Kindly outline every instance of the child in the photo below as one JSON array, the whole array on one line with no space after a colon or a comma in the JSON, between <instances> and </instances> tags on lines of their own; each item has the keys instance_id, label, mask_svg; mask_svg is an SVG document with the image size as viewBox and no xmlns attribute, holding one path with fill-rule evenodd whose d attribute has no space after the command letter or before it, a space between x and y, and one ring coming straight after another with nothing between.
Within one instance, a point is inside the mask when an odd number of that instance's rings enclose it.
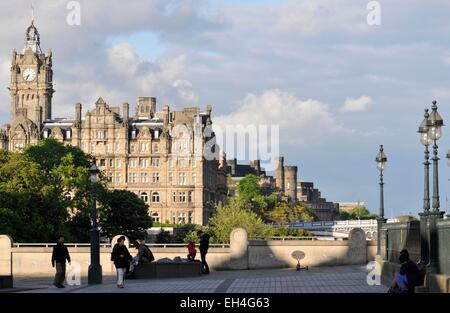
<instances>
[{"instance_id":1,"label":"child","mask_svg":"<svg viewBox=\"0 0 450 313\"><path fill-rule=\"evenodd\" d=\"M189 263L190 262L194 262L197 250L196 250L194 242L190 241L189 242L187 246L188 250L188 255L187 255Z\"/></svg>"}]
</instances>

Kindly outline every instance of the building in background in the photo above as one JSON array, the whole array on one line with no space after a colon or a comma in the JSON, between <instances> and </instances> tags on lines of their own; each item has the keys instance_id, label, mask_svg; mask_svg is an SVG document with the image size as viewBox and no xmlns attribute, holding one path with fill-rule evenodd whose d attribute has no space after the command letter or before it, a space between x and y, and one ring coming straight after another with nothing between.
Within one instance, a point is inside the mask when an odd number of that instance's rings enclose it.
<instances>
[{"instance_id":1,"label":"building in background","mask_svg":"<svg viewBox=\"0 0 450 313\"><path fill-rule=\"evenodd\" d=\"M325 221L330 221L338 219L339 215L339 204L328 201L324 198L322 198L320 190L314 187L314 182L300 182L298 187L299 197L299 202L309 205L320 220Z\"/></svg>"},{"instance_id":2,"label":"building in background","mask_svg":"<svg viewBox=\"0 0 450 313\"><path fill-rule=\"evenodd\" d=\"M366 206L364 202L356 201L358 202L339 202L339 210L342 211L349 212L354 209L358 207Z\"/></svg>"},{"instance_id":3,"label":"building in background","mask_svg":"<svg viewBox=\"0 0 450 313\"><path fill-rule=\"evenodd\" d=\"M43 53L40 46L40 36L33 22L26 30L25 45L20 54L13 50L10 71L11 121L0 130L0 147L12 151L22 151L27 145L36 144L41 138L54 138L68 145L76 146L95 157L98 166L106 174L110 188L126 189L135 193L149 205L150 213L154 221L158 222L206 224L216 203L226 201L227 194L225 166L225 160L205 158L203 152L207 143L216 137L212 131L204 131L212 126L211 113L212 109L210 105L205 110L195 107L189 107L179 111L171 111L167 104L158 112L156 98L150 97L138 97L135 114L130 114L130 107L128 103L123 103L121 108L109 104L100 97L96 102L94 108L83 115L81 103L77 103L74 108L75 118L52 118L53 73L52 52Z\"/></svg>"}]
</instances>

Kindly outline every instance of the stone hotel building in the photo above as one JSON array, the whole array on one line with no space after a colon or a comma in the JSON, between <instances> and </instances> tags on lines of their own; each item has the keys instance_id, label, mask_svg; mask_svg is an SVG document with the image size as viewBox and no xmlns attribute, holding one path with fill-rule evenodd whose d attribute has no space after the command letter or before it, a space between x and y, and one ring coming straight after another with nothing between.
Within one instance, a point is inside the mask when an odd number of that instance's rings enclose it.
<instances>
[{"instance_id":1,"label":"stone hotel building","mask_svg":"<svg viewBox=\"0 0 450 313\"><path fill-rule=\"evenodd\" d=\"M135 113L131 115L129 103L124 103L119 107L110 105L100 97L97 101L94 108L84 114L80 103L75 104L74 118L52 118L53 77L52 52L42 53L40 46L40 36L32 21L26 32L25 45L22 51L12 53L10 90L11 102L11 121L0 130L0 147L12 151L20 151L27 145L36 143L43 138L54 138L68 145L76 146L95 157L99 167L107 177L110 187L129 190L140 196L149 206L153 220L160 222L206 224L213 211L214 204L226 200L227 193L225 161L217 157L213 159L204 157L204 149L219 154L208 146L216 136L210 131L211 121L211 105L204 110L194 107L185 108L181 111L171 111L167 104L158 112L156 99L152 97L138 97Z\"/></svg>"}]
</instances>

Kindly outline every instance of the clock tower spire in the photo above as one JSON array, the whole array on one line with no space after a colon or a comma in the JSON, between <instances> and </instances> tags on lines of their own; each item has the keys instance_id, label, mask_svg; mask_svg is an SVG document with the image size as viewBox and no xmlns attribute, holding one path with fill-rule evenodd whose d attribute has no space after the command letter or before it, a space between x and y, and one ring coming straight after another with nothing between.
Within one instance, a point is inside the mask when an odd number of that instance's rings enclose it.
<instances>
[{"instance_id":1,"label":"clock tower spire","mask_svg":"<svg viewBox=\"0 0 450 313\"><path fill-rule=\"evenodd\" d=\"M50 50L46 54L42 52L40 44L40 35L34 23L34 13L32 13L31 25L26 29L25 38L25 42L23 50L19 53L14 49L12 55L11 70L10 68L11 76L9 91L11 96L11 127L24 132L21 137L25 137L27 141L26 144L31 143L38 140L44 121L51 120L52 100L52 96L54 92L53 85L52 54Z\"/></svg>"}]
</instances>

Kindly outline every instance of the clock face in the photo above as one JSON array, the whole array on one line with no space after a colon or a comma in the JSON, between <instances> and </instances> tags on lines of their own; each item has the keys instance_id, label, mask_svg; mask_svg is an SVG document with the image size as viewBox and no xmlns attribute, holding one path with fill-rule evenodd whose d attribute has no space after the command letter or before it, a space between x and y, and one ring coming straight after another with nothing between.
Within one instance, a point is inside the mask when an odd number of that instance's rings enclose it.
<instances>
[{"instance_id":1,"label":"clock face","mask_svg":"<svg viewBox=\"0 0 450 313\"><path fill-rule=\"evenodd\" d=\"M26 81L30 82L34 80L36 78L36 74L35 70L31 69L32 68L28 68L23 71L23 77Z\"/></svg>"}]
</instances>

